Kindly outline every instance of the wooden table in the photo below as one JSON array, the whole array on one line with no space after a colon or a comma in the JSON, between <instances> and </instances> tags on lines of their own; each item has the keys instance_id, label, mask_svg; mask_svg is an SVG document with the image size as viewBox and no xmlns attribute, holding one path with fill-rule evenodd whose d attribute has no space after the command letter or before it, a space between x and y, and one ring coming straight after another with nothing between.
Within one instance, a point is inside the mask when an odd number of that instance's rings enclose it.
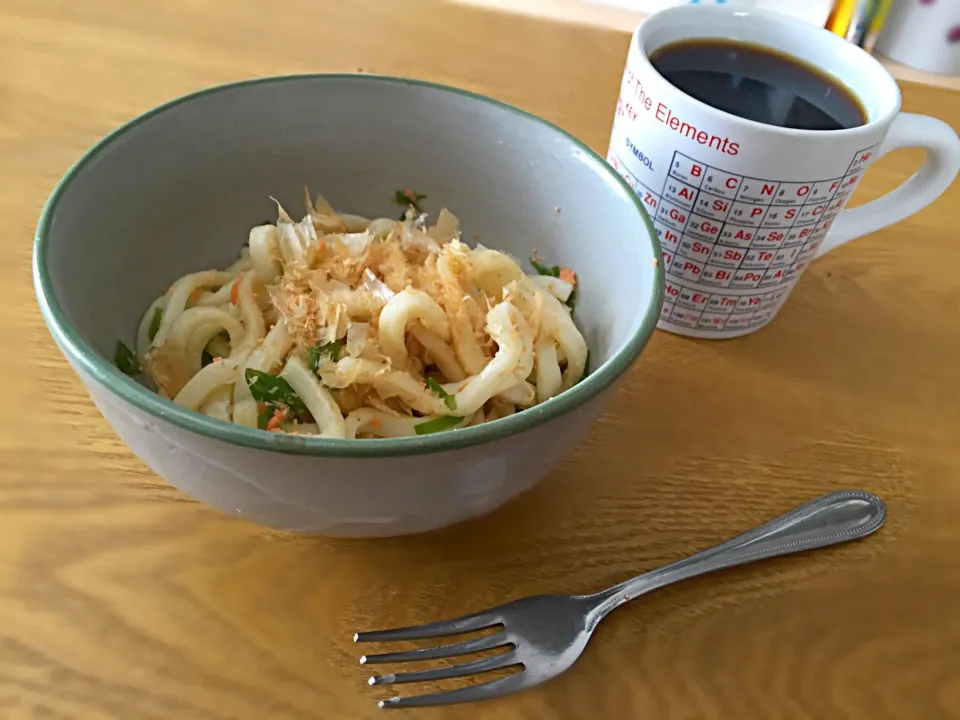
<instances>
[{"instance_id":1,"label":"wooden table","mask_svg":"<svg viewBox=\"0 0 960 720\"><path fill-rule=\"evenodd\" d=\"M631 32L649 14L640 10L633 9L637 4L624 3L617 0L453 0L462 3L505 12L519 13L552 20L588 26ZM960 90L960 75L951 75L929 72L907 66L875 53L877 58L896 79Z\"/></svg>"},{"instance_id":2,"label":"wooden table","mask_svg":"<svg viewBox=\"0 0 960 720\"><path fill-rule=\"evenodd\" d=\"M604 151L628 40L622 33L420 1L322 0L134 3L118 0L5 0L0 6L0 212L6 232L0 247L0 336L3 340L0 427L0 717L99 720L292 720L375 717L377 710L350 636L357 629L436 619L538 591L591 591L724 539L825 491L853 486L875 491L888 501L891 519L880 533L861 543L735 570L663 590L619 611L603 624L582 660L558 682L489 704L410 713L410 717L748 719L945 718L960 714L960 457L958 237L959 187L916 217L830 254L807 271L779 319L757 335L729 342L693 341L659 332L592 434L559 471L527 495L490 517L434 534L386 541L339 541L285 536L221 516L169 487L132 456L96 412L44 329L30 283L31 236L43 201L76 156L108 130L162 101L210 84L273 73L359 70L407 75L464 86L538 112ZM960 123L960 94L907 84L904 107ZM915 152L883 159L869 174L857 199L876 196L903 180L919 162Z\"/></svg>"}]
</instances>

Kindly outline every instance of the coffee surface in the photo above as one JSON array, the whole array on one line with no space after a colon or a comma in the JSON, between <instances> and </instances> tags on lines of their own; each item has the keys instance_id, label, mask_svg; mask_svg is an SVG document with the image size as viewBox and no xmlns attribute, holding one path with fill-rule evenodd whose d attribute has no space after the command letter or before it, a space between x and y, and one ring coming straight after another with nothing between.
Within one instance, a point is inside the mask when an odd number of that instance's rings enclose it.
<instances>
[{"instance_id":1,"label":"coffee surface","mask_svg":"<svg viewBox=\"0 0 960 720\"><path fill-rule=\"evenodd\" d=\"M825 131L851 128L866 124L866 113L853 93L833 78L797 59L768 48L723 40L700 39L672 43L656 50L650 58L653 67L676 88L702 102L730 114L764 124L788 128Z\"/></svg>"}]
</instances>

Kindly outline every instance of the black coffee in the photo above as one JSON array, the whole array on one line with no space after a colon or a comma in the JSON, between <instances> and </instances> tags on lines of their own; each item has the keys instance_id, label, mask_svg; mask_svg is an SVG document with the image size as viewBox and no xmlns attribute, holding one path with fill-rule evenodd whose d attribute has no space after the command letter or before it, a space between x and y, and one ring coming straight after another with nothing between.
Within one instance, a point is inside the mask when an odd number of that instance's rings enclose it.
<instances>
[{"instance_id":1,"label":"black coffee","mask_svg":"<svg viewBox=\"0 0 960 720\"><path fill-rule=\"evenodd\" d=\"M806 130L833 130L850 128L866 124L866 114L856 97L838 82L799 60L762 47L724 40L701 39L678 42L657 49L650 58L655 69L679 90L715 108L740 117L769 125Z\"/></svg>"}]
</instances>

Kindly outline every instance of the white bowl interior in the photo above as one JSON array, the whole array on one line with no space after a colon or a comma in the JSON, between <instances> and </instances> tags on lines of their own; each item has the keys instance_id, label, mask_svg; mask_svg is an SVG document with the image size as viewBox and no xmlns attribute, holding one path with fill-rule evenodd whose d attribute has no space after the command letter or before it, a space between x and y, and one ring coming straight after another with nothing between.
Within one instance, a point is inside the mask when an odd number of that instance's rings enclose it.
<instances>
[{"instance_id":1,"label":"white bowl interior","mask_svg":"<svg viewBox=\"0 0 960 720\"><path fill-rule=\"evenodd\" d=\"M535 248L544 260L576 269L581 285L575 317L589 344L593 368L608 360L636 334L650 305L657 300L654 260L658 253L650 226L629 189L602 167L602 161L566 134L532 116L470 94L416 82L357 75L290 77L227 86L179 100L145 115L106 139L63 184L50 216L45 269L64 318L95 351L110 359L118 338L132 344L137 325L147 305L183 273L227 265L237 257L252 226L276 218L273 195L298 219L303 213L303 187L322 194L339 210L372 216L399 214L393 198L396 189L409 188L429 195L424 207L433 214L445 206L460 217L465 241L504 250L526 261Z\"/></svg>"}]
</instances>

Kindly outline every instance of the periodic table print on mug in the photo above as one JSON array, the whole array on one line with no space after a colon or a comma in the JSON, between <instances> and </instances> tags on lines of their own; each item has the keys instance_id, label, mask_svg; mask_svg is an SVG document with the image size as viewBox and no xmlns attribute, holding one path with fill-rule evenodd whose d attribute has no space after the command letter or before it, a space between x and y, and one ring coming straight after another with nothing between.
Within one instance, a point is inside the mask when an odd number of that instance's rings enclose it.
<instances>
[{"instance_id":1,"label":"periodic table print on mug","mask_svg":"<svg viewBox=\"0 0 960 720\"><path fill-rule=\"evenodd\" d=\"M634 33L617 102L607 159L642 201L659 236L666 273L665 297L659 328L700 338L730 338L754 332L771 321L812 259L852 239L897 222L933 201L949 186L960 167L960 140L948 125L930 117L899 113L900 97L896 83L871 56L827 31L772 13L734 13L721 7L687 6L666 10L648 17ZM660 47L692 39L731 37L796 58L839 79L861 102L865 116L860 125L838 130L808 130L760 123L717 109L682 92L654 69L648 57ZM870 164L883 153L904 146L922 146L929 152L921 171L892 193L850 211L844 208Z\"/></svg>"},{"instance_id":2,"label":"periodic table print on mug","mask_svg":"<svg viewBox=\"0 0 960 720\"><path fill-rule=\"evenodd\" d=\"M700 152L695 158L674 150L661 181L631 173L632 161L612 147L609 160L643 200L660 239L666 271L665 303L661 315L661 327L705 330L721 334L760 327L774 316L798 277L819 248L832 223L859 182L862 172L875 153L876 146L858 150L835 177L792 180L776 177L752 177L708 164ZM636 146L627 138L624 143L628 151Z\"/></svg>"}]
</instances>

